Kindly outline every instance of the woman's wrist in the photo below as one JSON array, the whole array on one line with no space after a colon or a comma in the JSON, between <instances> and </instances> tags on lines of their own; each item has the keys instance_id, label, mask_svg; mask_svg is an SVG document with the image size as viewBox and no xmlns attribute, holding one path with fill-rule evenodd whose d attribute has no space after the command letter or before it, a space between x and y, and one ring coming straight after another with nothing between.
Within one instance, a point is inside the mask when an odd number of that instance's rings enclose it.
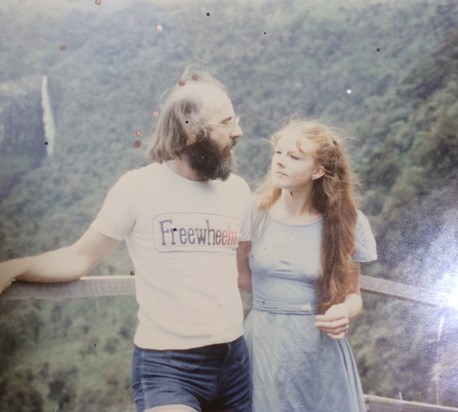
<instances>
[{"instance_id":1,"label":"woman's wrist","mask_svg":"<svg viewBox=\"0 0 458 412\"><path fill-rule=\"evenodd\" d=\"M356 293L353 293L348 295L343 303L345 306L348 318L348 319L352 319L353 318L358 314L359 314L362 309L362 300L360 295Z\"/></svg>"}]
</instances>

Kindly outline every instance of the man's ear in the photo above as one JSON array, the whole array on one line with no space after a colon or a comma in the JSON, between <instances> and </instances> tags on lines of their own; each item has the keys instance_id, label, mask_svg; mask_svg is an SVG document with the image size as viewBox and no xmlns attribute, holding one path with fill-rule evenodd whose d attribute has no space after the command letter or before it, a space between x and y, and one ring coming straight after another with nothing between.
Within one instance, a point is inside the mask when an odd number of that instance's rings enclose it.
<instances>
[{"instance_id":1,"label":"man's ear","mask_svg":"<svg viewBox=\"0 0 458 412\"><path fill-rule=\"evenodd\" d=\"M316 167L312 174L312 180L315 180L321 178L325 173L323 166L320 165Z\"/></svg>"},{"instance_id":2,"label":"man's ear","mask_svg":"<svg viewBox=\"0 0 458 412\"><path fill-rule=\"evenodd\" d=\"M187 134L188 138L187 141L187 145L189 145L201 140L201 139L207 135L207 133L203 128L194 126L191 126L191 124L186 124L185 130Z\"/></svg>"}]
</instances>

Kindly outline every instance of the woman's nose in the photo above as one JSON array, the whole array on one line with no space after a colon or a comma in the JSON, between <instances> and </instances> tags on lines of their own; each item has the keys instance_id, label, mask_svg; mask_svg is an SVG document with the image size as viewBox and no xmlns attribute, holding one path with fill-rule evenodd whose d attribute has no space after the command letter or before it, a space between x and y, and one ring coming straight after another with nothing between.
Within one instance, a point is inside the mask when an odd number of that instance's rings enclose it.
<instances>
[{"instance_id":1,"label":"woman's nose","mask_svg":"<svg viewBox=\"0 0 458 412\"><path fill-rule=\"evenodd\" d=\"M277 155L275 161L278 166L284 167L284 160L282 156L281 155Z\"/></svg>"}]
</instances>

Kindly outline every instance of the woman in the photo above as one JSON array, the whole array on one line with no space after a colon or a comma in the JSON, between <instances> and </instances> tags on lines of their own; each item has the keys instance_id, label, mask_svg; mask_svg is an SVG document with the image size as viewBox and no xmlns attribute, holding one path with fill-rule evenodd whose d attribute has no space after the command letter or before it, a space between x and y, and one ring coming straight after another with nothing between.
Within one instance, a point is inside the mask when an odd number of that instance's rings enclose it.
<instances>
[{"instance_id":1,"label":"woman","mask_svg":"<svg viewBox=\"0 0 458 412\"><path fill-rule=\"evenodd\" d=\"M257 191L251 217L251 242L242 242L238 250L239 266L239 287L253 292L253 308L245 322L245 336L250 349L254 412L291 412L295 411L334 412L365 411L361 386L354 358L346 336L350 320L363 309L359 286L360 263L376 259L375 242L367 218L357 209L351 181L351 173L341 142L331 129L318 122L294 120L273 135L272 142L274 149L270 174L263 185Z\"/></svg>"}]
</instances>

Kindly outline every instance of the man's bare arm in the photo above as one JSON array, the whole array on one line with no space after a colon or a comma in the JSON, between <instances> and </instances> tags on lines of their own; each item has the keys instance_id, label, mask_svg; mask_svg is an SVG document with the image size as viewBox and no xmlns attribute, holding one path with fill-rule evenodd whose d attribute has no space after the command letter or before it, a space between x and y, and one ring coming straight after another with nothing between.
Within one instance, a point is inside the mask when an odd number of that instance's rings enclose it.
<instances>
[{"instance_id":1,"label":"man's bare arm","mask_svg":"<svg viewBox=\"0 0 458 412\"><path fill-rule=\"evenodd\" d=\"M49 283L56 282L64 282L78 279L89 273L108 256L119 243L119 241L105 236L90 228L83 235L80 239L70 246L64 247L38 255L10 260L5 262L0 262L0 293L10 285L15 279L24 281Z\"/></svg>"}]
</instances>

